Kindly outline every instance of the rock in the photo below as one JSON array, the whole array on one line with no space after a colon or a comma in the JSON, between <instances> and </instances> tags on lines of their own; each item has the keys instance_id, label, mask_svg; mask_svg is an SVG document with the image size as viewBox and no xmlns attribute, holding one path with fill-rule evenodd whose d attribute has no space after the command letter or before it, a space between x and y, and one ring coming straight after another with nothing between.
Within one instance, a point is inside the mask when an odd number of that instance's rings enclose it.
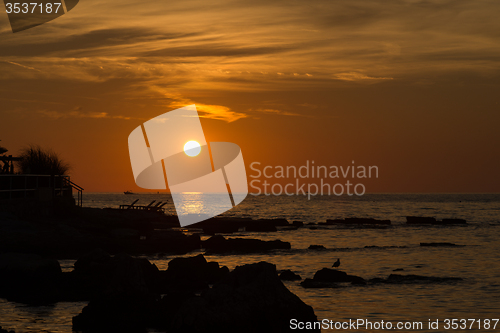
<instances>
[{"instance_id":1,"label":"rock","mask_svg":"<svg viewBox=\"0 0 500 333\"><path fill-rule=\"evenodd\" d=\"M288 290L278 278L275 265L264 262L254 264L238 266L221 281L205 292L199 297L190 298L183 303L173 318L170 330L177 332L209 332L234 333L236 328L239 333L270 332L291 332L290 325L290 319L313 322L318 321L313 309Z\"/></svg>"},{"instance_id":2,"label":"rock","mask_svg":"<svg viewBox=\"0 0 500 333\"><path fill-rule=\"evenodd\" d=\"M396 272L397 271L404 271L404 269L402 268L399 268L392 270Z\"/></svg>"},{"instance_id":3,"label":"rock","mask_svg":"<svg viewBox=\"0 0 500 333\"><path fill-rule=\"evenodd\" d=\"M451 247L460 246L453 243L445 242L434 242L430 243L420 243L420 246L427 247Z\"/></svg>"},{"instance_id":4,"label":"rock","mask_svg":"<svg viewBox=\"0 0 500 333\"><path fill-rule=\"evenodd\" d=\"M91 274L103 270L106 265L108 265L112 257L106 252L101 249L96 249L82 256L75 262L74 267L74 271L78 273L85 274Z\"/></svg>"},{"instance_id":5,"label":"rock","mask_svg":"<svg viewBox=\"0 0 500 333\"><path fill-rule=\"evenodd\" d=\"M300 227L304 226L304 222L300 221L293 221L292 224L293 226Z\"/></svg>"},{"instance_id":6,"label":"rock","mask_svg":"<svg viewBox=\"0 0 500 333\"><path fill-rule=\"evenodd\" d=\"M467 224L466 220L462 219L452 218L454 219L442 219L442 221L438 221L433 217L422 217L408 216L406 217L407 221L407 224L417 224L438 225L444 225Z\"/></svg>"},{"instance_id":7,"label":"rock","mask_svg":"<svg viewBox=\"0 0 500 333\"><path fill-rule=\"evenodd\" d=\"M434 277L415 275L406 275L392 274L387 278L386 283L403 283L426 282L442 282L459 281L463 280L462 278L452 277Z\"/></svg>"},{"instance_id":8,"label":"rock","mask_svg":"<svg viewBox=\"0 0 500 333\"><path fill-rule=\"evenodd\" d=\"M310 250L325 250L326 248L322 245L311 245L307 248Z\"/></svg>"},{"instance_id":9,"label":"rock","mask_svg":"<svg viewBox=\"0 0 500 333\"><path fill-rule=\"evenodd\" d=\"M92 332L114 332L137 333L146 333L149 320L157 310L157 301L153 296L145 294L135 294L131 292L120 294L106 295L92 301L84 308L80 314L72 318L73 327L73 331Z\"/></svg>"},{"instance_id":10,"label":"rock","mask_svg":"<svg viewBox=\"0 0 500 333\"><path fill-rule=\"evenodd\" d=\"M0 296L9 300L27 303L51 303L57 300L57 287L62 275L62 272L58 261L54 259L49 259L33 254L5 253L7 254L0 254Z\"/></svg>"},{"instance_id":11,"label":"rock","mask_svg":"<svg viewBox=\"0 0 500 333\"><path fill-rule=\"evenodd\" d=\"M438 277L415 275L408 275L392 274L386 279L377 278L369 280L370 283L378 283L397 284L420 283L437 283L458 281L462 281L462 278L454 277Z\"/></svg>"},{"instance_id":12,"label":"rock","mask_svg":"<svg viewBox=\"0 0 500 333\"><path fill-rule=\"evenodd\" d=\"M157 309L158 298L150 289L151 285L148 281L148 277L155 268L145 259L137 259L125 254L119 254L110 259L104 270L107 274L107 278L101 282L106 286L100 295L96 295L82 311L79 315L73 317L73 331L102 332L147 332L146 324ZM98 258L106 257L101 254Z\"/></svg>"},{"instance_id":13,"label":"rock","mask_svg":"<svg viewBox=\"0 0 500 333\"><path fill-rule=\"evenodd\" d=\"M231 233L238 232L239 230L239 226L237 225L226 224L222 224L220 225L207 225L203 227L203 231L205 234L214 235L217 233Z\"/></svg>"},{"instance_id":14,"label":"rock","mask_svg":"<svg viewBox=\"0 0 500 333\"><path fill-rule=\"evenodd\" d=\"M222 236L216 235L201 243L206 251L212 253L241 252L263 252L278 249L290 249L291 247L290 243L278 240L270 241L264 241L257 239L230 238L226 239Z\"/></svg>"},{"instance_id":15,"label":"rock","mask_svg":"<svg viewBox=\"0 0 500 333\"><path fill-rule=\"evenodd\" d=\"M328 219L325 224L337 224L358 225L391 225L391 221L389 220L377 220L373 218L345 218L344 220L340 219L336 219L332 220Z\"/></svg>"},{"instance_id":16,"label":"rock","mask_svg":"<svg viewBox=\"0 0 500 333\"><path fill-rule=\"evenodd\" d=\"M345 222L345 220L341 219L327 219L325 223L323 224L327 225L344 224Z\"/></svg>"},{"instance_id":17,"label":"rock","mask_svg":"<svg viewBox=\"0 0 500 333\"><path fill-rule=\"evenodd\" d=\"M306 279L300 284L305 288L328 288L337 287L339 283L349 282L353 284L366 284L366 282L363 278L353 275L349 275L343 271L327 268L323 268L315 273L313 279Z\"/></svg>"},{"instance_id":18,"label":"rock","mask_svg":"<svg viewBox=\"0 0 500 333\"><path fill-rule=\"evenodd\" d=\"M145 293L151 291L157 291L161 285L161 275L157 267L144 258L134 258L125 254L118 254L112 257L107 253L99 249L91 252L83 256L75 262L75 267L74 271L67 273L63 273L63 279L60 287L61 295L61 299L65 301L88 301L108 294L119 293L124 290L140 293Z\"/></svg>"},{"instance_id":19,"label":"rock","mask_svg":"<svg viewBox=\"0 0 500 333\"><path fill-rule=\"evenodd\" d=\"M464 219L452 218L454 219L441 219L443 220L439 222L439 220L437 223L442 225L457 224L467 224L466 220Z\"/></svg>"},{"instance_id":20,"label":"rock","mask_svg":"<svg viewBox=\"0 0 500 333\"><path fill-rule=\"evenodd\" d=\"M247 224L245 227L245 231L252 232L273 232L277 231L276 225L274 224L274 220L257 220ZM287 221L287 226L289 225Z\"/></svg>"},{"instance_id":21,"label":"rock","mask_svg":"<svg viewBox=\"0 0 500 333\"><path fill-rule=\"evenodd\" d=\"M15 333L13 330L9 331L6 330L1 327L3 326L0 326L0 333Z\"/></svg>"},{"instance_id":22,"label":"rock","mask_svg":"<svg viewBox=\"0 0 500 333\"><path fill-rule=\"evenodd\" d=\"M297 274L290 270L283 270L279 276L280 279L283 280L291 281L298 280L302 280L301 276Z\"/></svg>"},{"instance_id":23,"label":"rock","mask_svg":"<svg viewBox=\"0 0 500 333\"><path fill-rule=\"evenodd\" d=\"M207 262L204 256L201 254L194 257L172 259L169 263L166 273L166 278L163 282L164 285L172 287L175 289L182 288L187 289L201 289L208 288L208 284L212 284L218 281L230 272L226 266L220 267L217 262ZM163 291L172 291L172 288L162 289Z\"/></svg>"},{"instance_id":24,"label":"rock","mask_svg":"<svg viewBox=\"0 0 500 333\"><path fill-rule=\"evenodd\" d=\"M400 248L407 248L407 246L397 246L393 245L385 246L380 246L373 245L369 246L365 246L364 248L369 249L383 249Z\"/></svg>"},{"instance_id":25,"label":"rock","mask_svg":"<svg viewBox=\"0 0 500 333\"><path fill-rule=\"evenodd\" d=\"M313 280L321 282L351 282L356 281L358 282L363 279L359 277L350 275L342 271L334 269L326 268L321 269L321 270L316 272L313 278Z\"/></svg>"},{"instance_id":26,"label":"rock","mask_svg":"<svg viewBox=\"0 0 500 333\"><path fill-rule=\"evenodd\" d=\"M204 234L226 233L230 233L237 232L246 225L246 223L253 221L249 218L221 217L216 217L210 219L193 224L186 227L186 228L191 229L197 228L198 229L203 229Z\"/></svg>"},{"instance_id":27,"label":"rock","mask_svg":"<svg viewBox=\"0 0 500 333\"><path fill-rule=\"evenodd\" d=\"M276 218L274 219L260 219L256 221L261 222L263 222L274 225L275 226L288 226L290 225L288 221L289 220L287 220L283 218Z\"/></svg>"},{"instance_id":28,"label":"rock","mask_svg":"<svg viewBox=\"0 0 500 333\"><path fill-rule=\"evenodd\" d=\"M306 279L302 281L300 285L305 288L333 288L338 286L338 283L345 282L349 282L353 284L366 284L366 280L358 276L352 275L348 275L347 273L334 269L328 268L324 268L316 272L316 273L312 279Z\"/></svg>"},{"instance_id":29,"label":"rock","mask_svg":"<svg viewBox=\"0 0 500 333\"><path fill-rule=\"evenodd\" d=\"M110 231L111 237L121 239L136 239L139 237L139 233L137 230L129 228L115 228Z\"/></svg>"},{"instance_id":30,"label":"rock","mask_svg":"<svg viewBox=\"0 0 500 333\"><path fill-rule=\"evenodd\" d=\"M107 262L110 280L116 287L109 288L100 296L90 301L80 314L73 318L73 330L87 332L147 332L148 327L163 331L184 332L234 332L234 328L240 325L237 332L289 332L289 319L297 319L301 321L317 321L314 311L288 290L279 279L274 265L265 262L237 267L232 273L227 272L210 288L205 288L200 294L178 285L173 285L161 299L158 293L152 292L147 280L148 273L152 268L149 262L123 255L118 255L110 259L103 253L99 251L86 256L86 260L80 262L80 274L96 271L81 267L91 267L93 261ZM218 273L222 270L217 263L208 262L201 254L194 257L173 259L165 273L170 282L181 279L201 280L212 278L211 274Z\"/></svg>"}]
</instances>

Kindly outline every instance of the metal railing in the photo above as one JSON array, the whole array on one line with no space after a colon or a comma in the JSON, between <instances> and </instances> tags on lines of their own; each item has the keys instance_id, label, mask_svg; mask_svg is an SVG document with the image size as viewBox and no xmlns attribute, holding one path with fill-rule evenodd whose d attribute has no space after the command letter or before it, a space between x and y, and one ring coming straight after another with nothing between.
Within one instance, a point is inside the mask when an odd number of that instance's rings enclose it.
<instances>
[{"instance_id":1,"label":"metal railing","mask_svg":"<svg viewBox=\"0 0 500 333\"><path fill-rule=\"evenodd\" d=\"M80 186L72 182L69 178L65 178L65 180L66 184L70 186L77 191L77 205L81 207L82 207L83 203L83 191L84 189Z\"/></svg>"},{"instance_id":2,"label":"metal railing","mask_svg":"<svg viewBox=\"0 0 500 333\"><path fill-rule=\"evenodd\" d=\"M72 190L74 189L78 191L77 199L77 203L80 207L82 204L83 191L84 189L71 181L69 176L61 175L37 175L23 174L25 175L0 174L0 199L32 198L37 200L37 195L40 196L42 191L51 198L69 196L67 197L72 197Z\"/></svg>"}]
</instances>

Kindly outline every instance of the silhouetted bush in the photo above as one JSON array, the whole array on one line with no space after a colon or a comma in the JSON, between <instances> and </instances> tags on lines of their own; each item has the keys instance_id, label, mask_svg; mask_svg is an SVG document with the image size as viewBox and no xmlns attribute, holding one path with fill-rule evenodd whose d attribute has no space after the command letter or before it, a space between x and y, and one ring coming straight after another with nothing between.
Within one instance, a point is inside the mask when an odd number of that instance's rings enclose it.
<instances>
[{"instance_id":1,"label":"silhouetted bush","mask_svg":"<svg viewBox=\"0 0 500 333\"><path fill-rule=\"evenodd\" d=\"M51 175L65 175L71 167L59 157L56 153L49 149L44 149L37 145L31 145L21 150L20 155L21 160L17 162L21 173L26 174Z\"/></svg>"},{"instance_id":2,"label":"silhouetted bush","mask_svg":"<svg viewBox=\"0 0 500 333\"><path fill-rule=\"evenodd\" d=\"M0 147L0 155L6 153L8 150L5 148L1 146Z\"/></svg>"}]
</instances>

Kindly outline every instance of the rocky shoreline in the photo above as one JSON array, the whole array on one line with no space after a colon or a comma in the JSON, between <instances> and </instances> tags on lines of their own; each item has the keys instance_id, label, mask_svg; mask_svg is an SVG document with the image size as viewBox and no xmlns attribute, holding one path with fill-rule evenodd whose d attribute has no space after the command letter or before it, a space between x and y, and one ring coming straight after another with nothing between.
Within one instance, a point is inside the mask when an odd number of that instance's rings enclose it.
<instances>
[{"instance_id":1,"label":"rocky shoreline","mask_svg":"<svg viewBox=\"0 0 500 333\"><path fill-rule=\"evenodd\" d=\"M265 262L238 266L232 271L216 262L207 262L203 255L171 259L167 269L162 271L145 259L123 254L112 256L102 250L94 250L75 261L73 272L62 272L57 260L43 258L37 255L19 254L0 254L0 297L12 301L35 305L67 301L90 301L80 314L73 318L73 330L85 332L145 332L149 328L182 332L233 332L236 326L240 332L270 331L277 332L289 332L289 320L294 319L313 322L317 320L314 310L286 288L278 276L275 265Z\"/></svg>"},{"instance_id":2,"label":"rocky shoreline","mask_svg":"<svg viewBox=\"0 0 500 333\"><path fill-rule=\"evenodd\" d=\"M72 211L66 216L47 218L30 218L22 220L4 213L0 217L0 297L11 301L34 305L51 304L62 301L77 302L82 301L89 302L73 320L73 329L82 332L146 332L149 327L165 331L200 332L234 332L237 326L239 332L271 331L276 332L290 331L290 319L306 322L318 321L314 310L286 288L282 281L294 281L304 288L335 288L346 285L361 286L380 284L439 283L459 282L461 278L392 274L388 277L367 279L335 269L322 268L311 278L304 278L289 270L278 272L274 264L265 262L238 266L232 271L216 262L208 262L203 255L171 259L166 270L160 270L145 258L133 257L140 255L163 254L184 255L204 248L206 254L244 254L291 250L291 243L278 240L267 240L222 236L217 233L251 232L272 232L279 230L295 230L299 228L317 228L298 221L291 223L283 219L255 220L244 218L217 218L190 226L188 235L178 225L177 218L141 211L94 209L83 208ZM345 219L325 222L316 226L349 224L361 227L382 224L390 227L390 222L370 219ZM72 272L63 272L57 259L78 258ZM307 251L336 251L319 244L311 244ZM452 243L422 243L421 247L460 246Z\"/></svg>"}]
</instances>

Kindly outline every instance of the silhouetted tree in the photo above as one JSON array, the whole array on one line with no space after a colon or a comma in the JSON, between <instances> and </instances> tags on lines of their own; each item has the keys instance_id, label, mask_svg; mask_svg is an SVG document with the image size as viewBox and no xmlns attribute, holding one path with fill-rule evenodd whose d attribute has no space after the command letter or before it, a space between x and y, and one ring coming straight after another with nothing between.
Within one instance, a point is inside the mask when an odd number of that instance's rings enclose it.
<instances>
[{"instance_id":1,"label":"silhouetted tree","mask_svg":"<svg viewBox=\"0 0 500 333\"><path fill-rule=\"evenodd\" d=\"M59 157L56 153L49 149L44 149L37 145L31 145L21 150L20 155L20 161L17 162L21 173L26 174L53 175L65 175L71 167Z\"/></svg>"}]
</instances>

